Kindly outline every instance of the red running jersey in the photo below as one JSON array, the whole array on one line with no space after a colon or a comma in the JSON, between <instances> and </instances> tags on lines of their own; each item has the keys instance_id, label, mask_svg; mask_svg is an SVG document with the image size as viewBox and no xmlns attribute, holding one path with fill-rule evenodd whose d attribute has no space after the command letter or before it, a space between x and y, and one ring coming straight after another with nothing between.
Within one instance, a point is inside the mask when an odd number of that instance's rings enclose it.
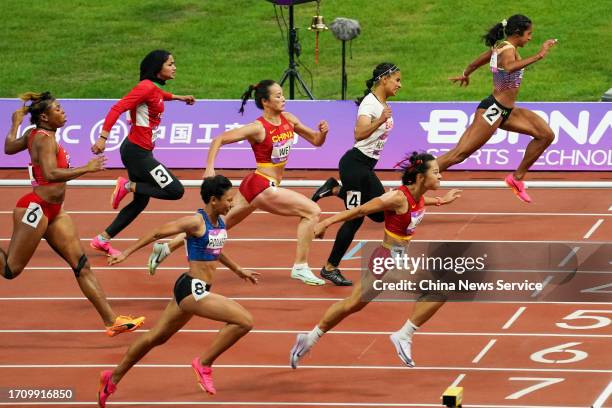
<instances>
[{"instance_id":1,"label":"red running jersey","mask_svg":"<svg viewBox=\"0 0 612 408\"><path fill-rule=\"evenodd\" d=\"M48 185L57 183L47 181L44 177L40 165L30 162L28 169L30 177L31 183L34 186ZM57 168L70 168L70 159L69 155L63 147L56 142L56 158ZM33 140L35 135L41 133L45 135L45 137L54 137L42 129L37 129L32 130L28 136L28 150L32 158L32 152L31 152Z\"/></svg>"},{"instance_id":2,"label":"red running jersey","mask_svg":"<svg viewBox=\"0 0 612 408\"><path fill-rule=\"evenodd\" d=\"M414 199L406 186L403 185L398 188L406 197L409 204L409 208L407 212L403 214L396 214L395 211L385 211L384 215L385 221L385 229L388 234L397 239L410 240L417 226L421 221L425 213L424 196L421 197L418 204Z\"/></svg>"},{"instance_id":3,"label":"red running jersey","mask_svg":"<svg viewBox=\"0 0 612 408\"><path fill-rule=\"evenodd\" d=\"M286 164L294 138L294 126L281 114L280 116L281 122L278 126L272 124L262 117L256 119L265 127L265 139L259 143L250 143L255 156L256 163L261 166L280 166Z\"/></svg>"},{"instance_id":4,"label":"red running jersey","mask_svg":"<svg viewBox=\"0 0 612 408\"><path fill-rule=\"evenodd\" d=\"M110 131L122 113L126 111L130 112L131 127L129 132L128 139L133 143L147 150L153 150L155 141L164 109L164 100L172 100L173 94L164 91L155 83L149 80L143 80L136 85L131 91L112 107L105 119L102 129L106 131Z\"/></svg>"}]
</instances>

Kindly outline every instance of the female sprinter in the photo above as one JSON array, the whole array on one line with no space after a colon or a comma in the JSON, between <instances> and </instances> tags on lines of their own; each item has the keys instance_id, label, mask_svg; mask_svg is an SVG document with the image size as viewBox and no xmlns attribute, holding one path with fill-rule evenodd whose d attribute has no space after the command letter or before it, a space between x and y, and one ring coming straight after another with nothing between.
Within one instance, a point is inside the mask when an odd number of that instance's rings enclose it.
<instances>
[{"instance_id":1,"label":"female sprinter","mask_svg":"<svg viewBox=\"0 0 612 408\"><path fill-rule=\"evenodd\" d=\"M285 101L281 86L272 80L264 80L250 87L243 95L240 112L244 113L244 106L253 93L257 107L263 110L263 115L248 125L223 133L212 142L209 152L205 176L215 175L214 165L216 156L221 146L246 140L251 144L257 165L256 170L244 178L234 200L234 204L226 219L227 229L231 228L243 220L256 209L279 215L300 217L297 234L297 253L290 277L311 285L321 285L325 283L311 272L308 262L309 247L313 237L313 227L317 223L321 208L306 197L294 191L279 187L289 155L294 137L294 131L315 146L321 146L324 142L329 129L326 121L321 121L316 132L303 124L295 115L284 111ZM172 251L183 244L183 236L178 236L169 243L156 245L149 259L149 269L152 274L158 264Z\"/></svg>"},{"instance_id":2,"label":"female sprinter","mask_svg":"<svg viewBox=\"0 0 612 408\"><path fill-rule=\"evenodd\" d=\"M531 40L533 28L531 20L523 15L514 15L492 27L484 37L485 44L491 48L475 59L465 70L461 76L449 78L452 82L459 82L460 86L469 84L469 75L481 66L489 62L493 76L493 93L479 103L473 122L463 134L456 147L436 159L442 172L451 166L462 162L487 142L498 128L509 131L530 135L534 138L528 145L519 167L505 178L505 182L522 201L530 203L531 199L522 180L531 166L554 140L554 133L543 119L529 109L514 107L523 76L524 68L544 58L552 46L556 45L556 39L545 40L537 54L524 59L520 58L517 49L524 46Z\"/></svg>"},{"instance_id":3,"label":"female sprinter","mask_svg":"<svg viewBox=\"0 0 612 408\"><path fill-rule=\"evenodd\" d=\"M160 88L169 80L175 78L176 68L174 58L170 52L162 50L156 50L149 53L140 63L140 81L128 94L112 107L105 120L98 140L92 147L92 151L97 154L102 153L105 149L107 136L122 112L129 111L132 125L129 134L120 147L121 159L128 172L129 180L123 177L118 177L115 189L111 197L112 208L117 209L121 200L130 192L134 193L132 202L122 209L111 224L103 232L92 239L90 246L111 255L118 253L110 244L110 240L130 224L146 207L151 197L166 200L178 200L184 195L184 188L180 181L162 164L152 155L159 126L164 109L164 101L180 100L191 106L196 102L193 96L179 96L164 91Z\"/></svg>"},{"instance_id":4,"label":"female sprinter","mask_svg":"<svg viewBox=\"0 0 612 408\"><path fill-rule=\"evenodd\" d=\"M435 159L432 155L424 153L419 154L415 152L403 163L402 186L355 208L341 212L318 223L315 229L316 237L322 237L326 229L333 224L384 211L385 233L382 246L394 252L398 251L403 252L409 243L418 224L424 218L424 205L441 205L450 203L460 196L460 190L451 190L443 197L430 198L423 195L429 190L434 190L439 187L440 171ZM321 337L348 316L364 308L367 303L362 298L362 282L358 282L354 287L351 296L332 305L326 312L316 327L308 334L299 334L290 354L291 366L295 369L300 358L306 354ZM415 305L411 317L400 330L392 334L390 338L403 362L410 367L415 366L411 354L412 334L442 306L443 301L433 301L422 297Z\"/></svg>"},{"instance_id":5,"label":"female sprinter","mask_svg":"<svg viewBox=\"0 0 612 408\"><path fill-rule=\"evenodd\" d=\"M79 239L78 232L71 218L62 208L66 190L66 181L77 178L85 174L104 170L105 157L101 156L90 160L84 167L70 168L68 153L56 142L55 132L67 122L65 112L57 100L48 91L40 94L30 92L22 95L21 99L29 105L16 111L12 118L12 126L5 142L5 154L13 154L27 149L31 157L30 172L34 192L25 195L17 203L13 213L13 231L7 254L0 248L0 270L5 279L13 279L21 273L32 257L43 236L51 248L63 258L71 267L82 292L94 306L106 326L106 333L111 337L126 331L133 331L144 323L144 317L117 316L110 307L104 293L91 269ZM31 114L31 123L37 126L22 138L17 138L18 128L27 112Z\"/></svg>"},{"instance_id":6,"label":"female sprinter","mask_svg":"<svg viewBox=\"0 0 612 408\"><path fill-rule=\"evenodd\" d=\"M353 208L383 194L385 189L373 170L381 154L393 125L393 119L391 110L387 103L388 98L396 95L401 87L401 74L398 67L391 63L380 63L373 71L372 78L366 81L366 89L363 97L356 99L359 107L354 134L355 140L354 147L343 155L339 163L339 170L342 188L334 178L330 178L312 195L312 200L316 202L322 197L337 195L344 200L346 209ZM343 223L337 233L331 253L325 265L321 270L321 276L339 286L349 286L353 283L344 277L338 268L340 262L353 240L356 233L364 221L364 216ZM380 212L367 215L375 222L384 222L384 214Z\"/></svg>"},{"instance_id":7,"label":"female sprinter","mask_svg":"<svg viewBox=\"0 0 612 408\"><path fill-rule=\"evenodd\" d=\"M116 391L117 385L130 368L140 360L153 348L164 343L186 324L194 315L226 323L203 355L193 359L192 366L197 376L200 387L209 394L216 394L212 378L212 365L215 359L251 330L253 322L251 314L239 304L218 294L210 292L212 282L218 260L243 279L257 284L257 273L243 269L221 252L227 238L226 227L221 216L227 214L232 204L231 182L223 176L218 176L205 178L201 187L201 196L206 208L198 210L195 214L167 223L147 234L121 254L109 257L109 265L122 262L134 252L156 240L180 233L186 233L189 272L181 275L177 280L174 287L174 297L167 306L159 320L151 330L137 339L129 348L122 361L113 371L107 369L101 373L98 401L101 407L105 407L107 398Z\"/></svg>"}]
</instances>

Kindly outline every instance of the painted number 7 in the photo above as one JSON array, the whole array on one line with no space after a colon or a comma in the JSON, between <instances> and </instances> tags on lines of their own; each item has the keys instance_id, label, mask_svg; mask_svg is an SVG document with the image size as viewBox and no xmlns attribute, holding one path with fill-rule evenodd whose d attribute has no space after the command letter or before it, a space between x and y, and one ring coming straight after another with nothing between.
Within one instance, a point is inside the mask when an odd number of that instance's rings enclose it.
<instances>
[{"instance_id":1,"label":"painted number 7","mask_svg":"<svg viewBox=\"0 0 612 408\"><path fill-rule=\"evenodd\" d=\"M507 399L518 399L526 395L535 391L557 383L561 382L565 380L564 378L548 378L526 377L510 377L509 380L512 381L534 381L537 383L527 388L518 391L504 398Z\"/></svg>"}]
</instances>

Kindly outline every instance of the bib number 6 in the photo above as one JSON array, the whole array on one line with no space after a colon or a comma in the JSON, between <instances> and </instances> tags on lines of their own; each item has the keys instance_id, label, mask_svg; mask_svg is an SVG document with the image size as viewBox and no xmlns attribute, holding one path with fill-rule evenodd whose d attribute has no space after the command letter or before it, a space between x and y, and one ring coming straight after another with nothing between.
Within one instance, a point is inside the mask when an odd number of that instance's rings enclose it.
<instances>
[{"instance_id":1,"label":"bib number 6","mask_svg":"<svg viewBox=\"0 0 612 408\"><path fill-rule=\"evenodd\" d=\"M43 216L43 212L41 206L37 203L31 201L28 206L24 215L22 218L22 222L27 225L31 226L32 228L36 229L39 223Z\"/></svg>"}]
</instances>

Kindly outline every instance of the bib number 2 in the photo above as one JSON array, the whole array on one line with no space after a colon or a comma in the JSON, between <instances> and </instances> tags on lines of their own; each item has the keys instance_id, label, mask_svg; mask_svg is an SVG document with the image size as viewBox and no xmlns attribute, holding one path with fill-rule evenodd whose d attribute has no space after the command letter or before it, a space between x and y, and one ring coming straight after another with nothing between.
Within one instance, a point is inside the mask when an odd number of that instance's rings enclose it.
<instances>
[{"instance_id":1,"label":"bib number 2","mask_svg":"<svg viewBox=\"0 0 612 408\"><path fill-rule=\"evenodd\" d=\"M503 112L502 109L495 104L493 104L483 113L483 117L487 123L491 126L493 126L496 121L500 118Z\"/></svg>"}]
</instances>

